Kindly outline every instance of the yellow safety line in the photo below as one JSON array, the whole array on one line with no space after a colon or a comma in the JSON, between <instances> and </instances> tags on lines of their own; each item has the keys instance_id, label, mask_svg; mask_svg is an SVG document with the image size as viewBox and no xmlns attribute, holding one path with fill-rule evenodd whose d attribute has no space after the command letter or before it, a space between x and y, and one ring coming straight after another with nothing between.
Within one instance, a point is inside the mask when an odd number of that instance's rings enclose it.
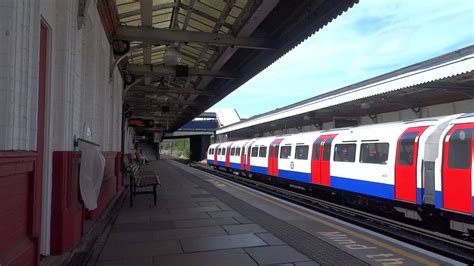
<instances>
[{"instance_id":1,"label":"yellow safety line","mask_svg":"<svg viewBox=\"0 0 474 266\"><path fill-rule=\"evenodd\" d=\"M311 220L318 222L343 232L367 241L384 248L393 252L409 258L420 263L427 265L440 265L427 259L399 248L366 236L362 234L331 223L307 214L298 210L289 207L271 199L267 197L262 196L244 189L234 184L229 181L224 181L235 188L248 194L259 198L273 204ZM222 182L221 180L218 181Z\"/></svg>"}]
</instances>

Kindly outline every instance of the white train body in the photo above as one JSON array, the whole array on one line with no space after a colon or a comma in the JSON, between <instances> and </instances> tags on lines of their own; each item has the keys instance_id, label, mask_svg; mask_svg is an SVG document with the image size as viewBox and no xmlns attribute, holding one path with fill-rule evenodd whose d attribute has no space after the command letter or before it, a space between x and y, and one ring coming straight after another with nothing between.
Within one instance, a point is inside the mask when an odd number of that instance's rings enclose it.
<instances>
[{"instance_id":1,"label":"white train body","mask_svg":"<svg viewBox=\"0 0 474 266\"><path fill-rule=\"evenodd\" d=\"M308 184L360 194L413 205L432 205L439 209L472 217L474 205L474 169L473 165L474 141L474 114L459 114L448 116L355 127L303 133L285 136L278 136L214 144L208 148L208 163L213 166L236 170L246 174L261 174L289 180L303 184ZM231 156L215 155L216 149L236 147Z\"/></svg>"}]
</instances>

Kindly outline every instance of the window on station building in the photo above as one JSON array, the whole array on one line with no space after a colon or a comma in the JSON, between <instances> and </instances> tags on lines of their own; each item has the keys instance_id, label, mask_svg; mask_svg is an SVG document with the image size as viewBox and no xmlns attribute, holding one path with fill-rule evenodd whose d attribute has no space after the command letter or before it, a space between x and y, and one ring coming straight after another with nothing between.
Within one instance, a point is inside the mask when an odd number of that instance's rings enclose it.
<instances>
[{"instance_id":1,"label":"window on station building","mask_svg":"<svg viewBox=\"0 0 474 266\"><path fill-rule=\"evenodd\" d=\"M337 144L335 145L334 156L334 161L343 162L355 162L356 150L356 144Z\"/></svg>"},{"instance_id":2,"label":"window on station building","mask_svg":"<svg viewBox=\"0 0 474 266\"><path fill-rule=\"evenodd\" d=\"M302 160L306 160L308 159L308 155L309 147L308 145L297 145L295 149L295 159Z\"/></svg>"},{"instance_id":3,"label":"window on station building","mask_svg":"<svg viewBox=\"0 0 474 266\"><path fill-rule=\"evenodd\" d=\"M231 150L230 155L233 156L235 155L235 147L232 147Z\"/></svg>"},{"instance_id":4,"label":"window on station building","mask_svg":"<svg viewBox=\"0 0 474 266\"><path fill-rule=\"evenodd\" d=\"M239 147L236 148L235 156L240 156L241 150L241 148Z\"/></svg>"},{"instance_id":5,"label":"window on station building","mask_svg":"<svg viewBox=\"0 0 474 266\"><path fill-rule=\"evenodd\" d=\"M388 143L363 143L362 145L361 143L360 161L361 163L382 164L386 164L388 159L389 145Z\"/></svg>"},{"instance_id":6,"label":"window on station building","mask_svg":"<svg viewBox=\"0 0 474 266\"><path fill-rule=\"evenodd\" d=\"M455 130L449 138L448 163L448 168L453 169L469 169L471 164L472 148L471 141L474 129L461 129Z\"/></svg>"},{"instance_id":7,"label":"window on station building","mask_svg":"<svg viewBox=\"0 0 474 266\"><path fill-rule=\"evenodd\" d=\"M259 157L263 157L262 158L266 157L267 153L267 147L263 146L260 146L259 153Z\"/></svg>"},{"instance_id":8,"label":"window on station building","mask_svg":"<svg viewBox=\"0 0 474 266\"><path fill-rule=\"evenodd\" d=\"M400 141L398 155L398 164L401 165L413 165L415 140L417 136L418 132L411 132L404 134L400 139Z\"/></svg>"},{"instance_id":9,"label":"window on station building","mask_svg":"<svg viewBox=\"0 0 474 266\"><path fill-rule=\"evenodd\" d=\"M280 150L280 158L283 159L289 159L291 155L291 146L282 146Z\"/></svg>"},{"instance_id":10,"label":"window on station building","mask_svg":"<svg viewBox=\"0 0 474 266\"><path fill-rule=\"evenodd\" d=\"M258 147L252 147L251 152L251 157L257 157L258 155Z\"/></svg>"},{"instance_id":11,"label":"window on station building","mask_svg":"<svg viewBox=\"0 0 474 266\"><path fill-rule=\"evenodd\" d=\"M334 139L330 138L325 141L323 147L324 145L323 156L323 160L328 161L330 160L331 148L332 140Z\"/></svg>"}]
</instances>

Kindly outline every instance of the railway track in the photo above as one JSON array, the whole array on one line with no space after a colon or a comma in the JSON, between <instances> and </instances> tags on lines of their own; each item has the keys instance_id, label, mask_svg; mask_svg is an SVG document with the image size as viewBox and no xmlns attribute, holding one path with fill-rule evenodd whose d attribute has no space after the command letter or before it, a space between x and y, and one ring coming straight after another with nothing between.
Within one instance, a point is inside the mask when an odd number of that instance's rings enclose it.
<instances>
[{"instance_id":1,"label":"railway track","mask_svg":"<svg viewBox=\"0 0 474 266\"><path fill-rule=\"evenodd\" d=\"M271 185L263 182L229 173L213 170L206 165L181 161L181 163L185 163L194 168L214 175L252 188L272 195L339 219L368 229L396 239L462 262L470 264L474 264L474 243L447 235L425 229L377 215L337 204Z\"/></svg>"}]
</instances>

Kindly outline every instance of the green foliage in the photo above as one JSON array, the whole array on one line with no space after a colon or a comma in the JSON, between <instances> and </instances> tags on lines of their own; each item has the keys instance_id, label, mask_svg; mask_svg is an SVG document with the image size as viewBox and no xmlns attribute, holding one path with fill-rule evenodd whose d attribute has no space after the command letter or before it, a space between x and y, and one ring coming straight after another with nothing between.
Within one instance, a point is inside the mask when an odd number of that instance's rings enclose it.
<instances>
[{"instance_id":1,"label":"green foliage","mask_svg":"<svg viewBox=\"0 0 474 266\"><path fill-rule=\"evenodd\" d=\"M186 138L187 139L178 139L164 140L164 141L160 143L160 153L166 155L170 155L182 158L186 158L187 159L189 158L190 150L190 139Z\"/></svg>"}]
</instances>

